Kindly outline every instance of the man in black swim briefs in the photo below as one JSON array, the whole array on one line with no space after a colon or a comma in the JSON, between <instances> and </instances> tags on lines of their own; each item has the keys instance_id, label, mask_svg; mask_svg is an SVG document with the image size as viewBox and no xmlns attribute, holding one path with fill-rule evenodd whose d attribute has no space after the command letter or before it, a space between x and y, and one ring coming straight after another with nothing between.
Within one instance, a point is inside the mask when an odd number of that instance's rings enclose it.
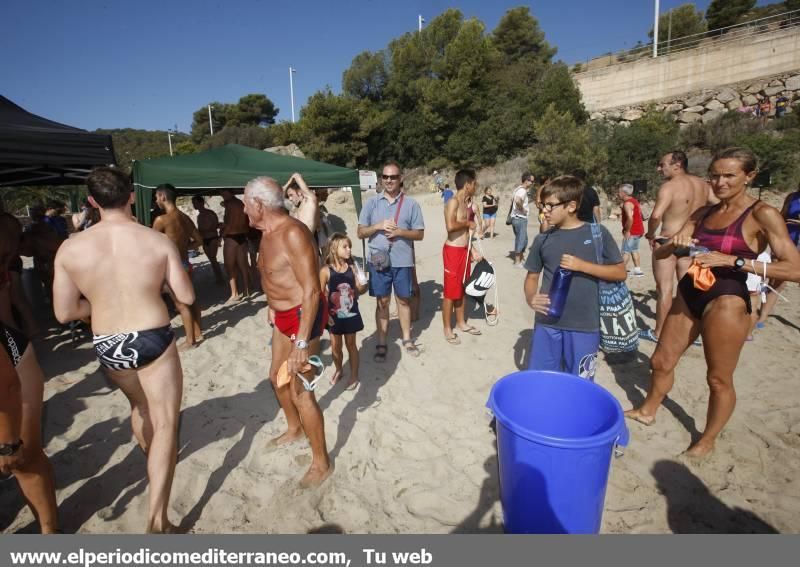
<instances>
[{"instance_id":1,"label":"man in black swim briefs","mask_svg":"<svg viewBox=\"0 0 800 567\"><path fill-rule=\"evenodd\" d=\"M135 437L146 454L149 483L149 509L146 525L146 532L172 532L176 528L168 521L167 512L177 456L177 432L182 390L182 370L167 310L160 294L166 284L178 301L191 306L195 300L194 291L176 246L167 236L137 223L130 215L129 206L133 196L129 179L121 170L103 167L94 170L87 179L91 203L99 208L102 221L90 230L81 232L66 241L59 250L55 263L54 310L59 322L91 318L96 353L107 375L125 394L131 405L131 421Z\"/></svg>"}]
</instances>

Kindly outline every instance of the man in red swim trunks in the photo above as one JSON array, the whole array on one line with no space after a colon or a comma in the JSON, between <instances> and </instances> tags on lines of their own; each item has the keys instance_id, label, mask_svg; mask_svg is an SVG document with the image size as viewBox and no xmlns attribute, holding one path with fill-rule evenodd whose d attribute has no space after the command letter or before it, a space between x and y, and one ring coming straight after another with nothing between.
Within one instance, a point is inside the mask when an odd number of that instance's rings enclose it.
<instances>
[{"instance_id":1,"label":"man in red swim trunks","mask_svg":"<svg viewBox=\"0 0 800 567\"><path fill-rule=\"evenodd\" d=\"M323 416L312 391L307 390L296 374L307 371L310 356L319 353L319 339L327 321L328 309L321 293L317 251L310 231L306 225L290 216L284 207L283 190L273 178L259 177L250 181L245 188L244 205L251 226L262 231L259 255L259 268L263 288L269 299L271 315L275 325L272 341L272 360L269 374L276 396L287 419L288 430L272 442L276 445L289 443L307 435L312 451L312 464L300 483L304 487L320 485L331 473L332 469L326 447ZM278 372L285 361L288 367L289 384L278 385Z\"/></svg>"},{"instance_id":2,"label":"man in red swim trunks","mask_svg":"<svg viewBox=\"0 0 800 567\"><path fill-rule=\"evenodd\" d=\"M455 313L456 325L461 332L479 336L482 332L465 322L464 283L470 268L469 247L470 232L476 228L475 222L469 218L468 201L473 197L477 187L475 172L471 170L461 170L456 173L455 180L457 192L447 203L444 211L447 239L443 247L444 283L442 306L443 327L446 341L455 345L460 344L460 339L453 329L451 323L452 314ZM472 254L474 260L481 260L473 247Z\"/></svg>"}]
</instances>

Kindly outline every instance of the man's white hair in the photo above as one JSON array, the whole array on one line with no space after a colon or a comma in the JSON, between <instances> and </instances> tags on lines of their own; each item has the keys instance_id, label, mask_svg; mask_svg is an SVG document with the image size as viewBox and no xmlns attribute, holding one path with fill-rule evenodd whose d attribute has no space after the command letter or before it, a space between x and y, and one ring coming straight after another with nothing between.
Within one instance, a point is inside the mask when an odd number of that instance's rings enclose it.
<instances>
[{"instance_id":1,"label":"man's white hair","mask_svg":"<svg viewBox=\"0 0 800 567\"><path fill-rule=\"evenodd\" d=\"M249 181L245 187L245 192L248 197L258 200L267 208L276 209L284 208L284 203L283 190L274 178L264 176L260 176Z\"/></svg>"},{"instance_id":2,"label":"man's white hair","mask_svg":"<svg viewBox=\"0 0 800 567\"><path fill-rule=\"evenodd\" d=\"M634 189L633 185L629 184L623 184L619 186L619 190L626 194L630 196L634 194Z\"/></svg>"}]
</instances>

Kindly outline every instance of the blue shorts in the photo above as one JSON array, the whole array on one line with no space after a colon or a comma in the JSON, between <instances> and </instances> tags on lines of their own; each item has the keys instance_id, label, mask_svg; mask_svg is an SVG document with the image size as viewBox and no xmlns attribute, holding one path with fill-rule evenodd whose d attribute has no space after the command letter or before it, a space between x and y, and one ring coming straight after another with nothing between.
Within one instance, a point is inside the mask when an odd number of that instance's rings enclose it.
<instances>
[{"instance_id":1,"label":"blue shorts","mask_svg":"<svg viewBox=\"0 0 800 567\"><path fill-rule=\"evenodd\" d=\"M488 220L496 218L497 214L498 213L483 213L482 217L484 220Z\"/></svg>"},{"instance_id":2,"label":"blue shorts","mask_svg":"<svg viewBox=\"0 0 800 567\"><path fill-rule=\"evenodd\" d=\"M591 332L567 331L541 325L536 325L534 329L528 366L528 370L545 370L565 372L594 381L597 357L600 340L600 331Z\"/></svg>"},{"instance_id":3,"label":"blue shorts","mask_svg":"<svg viewBox=\"0 0 800 567\"><path fill-rule=\"evenodd\" d=\"M639 243L642 236L634 236L623 240L622 253L633 253L639 251Z\"/></svg>"},{"instance_id":4,"label":"blue shorts","mask_svg":"<svg viewBox=\"0 0 800 567\"><path fill-rule=\"evenodd\" d=\"M377 270L369 263L369 294L373 297L385 297L390 296L393 288L396 296L402 298L409 298L412 294L412 267L392 267L387 270L381 271Z\"/></svg>"}]
</instances>

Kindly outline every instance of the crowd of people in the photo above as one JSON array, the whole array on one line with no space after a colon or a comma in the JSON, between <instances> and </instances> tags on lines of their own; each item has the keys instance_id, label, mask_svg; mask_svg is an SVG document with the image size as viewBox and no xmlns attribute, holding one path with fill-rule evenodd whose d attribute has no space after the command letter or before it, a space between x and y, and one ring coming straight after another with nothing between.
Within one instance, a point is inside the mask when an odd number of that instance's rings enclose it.
<instances>
[{"instance_id":1,"label":"crowd of people","mask_svg":"<svg viewBox=\"0 0 800 567\"><path fill-rule=\"evenodd\" d=\"M0 218L0 361L3 393L0 399L0 470L13 473L44 534L58 531L54 475L41 443L43 378L31 340L37 325L20 285L21 255L32 256L58 322L82 321L92 329L94 349L102 369L130 401L132 432L147 457L149 509L145 529L149 532L175 532L167 514L177 456L177 440L183 381L180 354L203 342L202 320L192 281L191 250L204 250L217 283L229 285L232 304L261 289L267 297L272 340L269 378L286 422L286 431L271 442L277 447L308 438L312 461L299 483L305 487L318 486L334 472L325 437L325 419L314 394L320 371L320 338L328 330L334 368L329 380L334 384L345 378L344 349L349 367L346 390L360 385L357 333L363 330L364 293L375 299L375 363L387 362L391 298L395 296L403 356L419 357L423 352L411 334L420 299L414 243L425 238L425 222L420 204L404 191L401 165L390 160L381 170L382 190L366 202L358 218L357 237L366 240L367 255L362 266L354 257L352 240L330 229L323 203L328 193L310 189L301 175L295 173L283 187L270 177L256 177L245 186L243 198L222 190L223 222L198 195L192 199L198 224L177 207L175 187L161 184L154 193L160 212L149 229L131 217L132 193L129 178L116 168L97 168L87 177L88 203L75 224L79 231L69 237L37 213L25 235L17 218L4 212ZM759 315L754 317L746 277L758 276L780 291L785 282L800 282L800 190L788 195L782 212L746 194L757 172L756 157L746 149L733 148L713 158L707 181L689 174L686 154L675 150L661 157L658 167L665 179L645 229L642 208L629 183L617 187L623 238L620 248L602 221L601 199L581 171L547 178L534 189L536 176L526 171L509 196L507 223L514 232L513 266L527 271L520 289L535 315L528 369L561 371L594 380L600 344L599 281L619 282L644 275L638 250L642 236L652 246L657 298L655 329L642 329L641 337L658 343L651 359L650 387L644 403L625 414L643 425L654 425L656 412L673 385L675 368L683 353L702 337L710 396L706 430L687 454L700 457L709 453L735 406L733 375L744 342L773 307L777 292L769 293ZM482 335L465 317L466 284L483 255L481 240L494 238L501 197L490 187L480 188L475 171L463 168L454 175L455 192L444 198L442 325L445 342L460 345L460 334ZM164 295L169 297L183 322L184 340L177 343ZM529 214L535 206L540 231L528 248ZM222 246L223 267L216 261Z\"/></svg>"}]
</instances>

